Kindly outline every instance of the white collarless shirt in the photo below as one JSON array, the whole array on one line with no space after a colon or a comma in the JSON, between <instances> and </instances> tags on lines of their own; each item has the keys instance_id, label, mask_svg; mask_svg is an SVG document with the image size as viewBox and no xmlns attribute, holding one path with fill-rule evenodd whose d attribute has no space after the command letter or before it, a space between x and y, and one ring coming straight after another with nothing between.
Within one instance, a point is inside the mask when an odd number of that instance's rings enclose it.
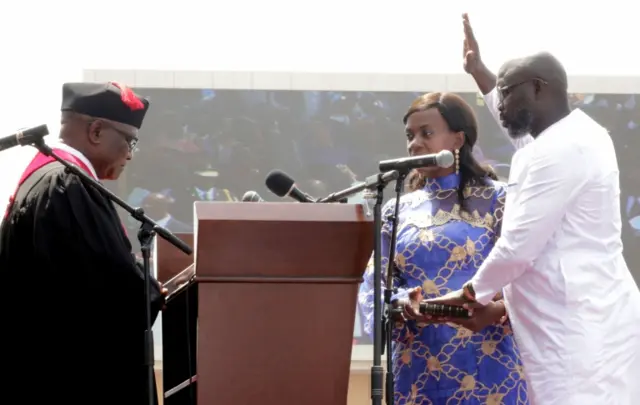
<instances>
[{"instance_id":1,"label":"white collarless shirt","mask_svg":"<svg viewBox=\"0 0 640 405\"><path fill-rule=\"evenodd\" d=\"M613 143L607 131L580 110L574 110L571 114L544 131L535 141L529 136L513 141L518 150L513 156L501 236L472 281L478 301L488 303L495 293L503 288L506 302L515 335L522 357L533 405L640 405L640 294L622 255L619 172ZM495 91L485 97L493 115L497 117L497 101Z\"/></svg>"}]
</instances>

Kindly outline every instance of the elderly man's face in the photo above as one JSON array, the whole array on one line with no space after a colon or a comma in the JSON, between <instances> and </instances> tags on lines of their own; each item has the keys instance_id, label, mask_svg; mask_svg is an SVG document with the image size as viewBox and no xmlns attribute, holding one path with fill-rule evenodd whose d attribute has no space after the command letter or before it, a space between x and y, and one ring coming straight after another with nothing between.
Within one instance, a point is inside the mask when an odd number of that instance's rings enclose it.
<instances>
[{"instance_id":1,"label":"elderly man's face","mask_svg":"<svg viewBox=\"0 0 640 405\"><path fill-rule=\"evenodd\" d=\"M75 127L77 131L84 131L88 145L87 156L92 163L99 178L105 180L117 180L122 173L128 161L131 160L138 140L138 133L137 128L127 125L103 119L90 117L81 115L75 115L74 119L76 122Z\"/></svg>"}]
</instances>

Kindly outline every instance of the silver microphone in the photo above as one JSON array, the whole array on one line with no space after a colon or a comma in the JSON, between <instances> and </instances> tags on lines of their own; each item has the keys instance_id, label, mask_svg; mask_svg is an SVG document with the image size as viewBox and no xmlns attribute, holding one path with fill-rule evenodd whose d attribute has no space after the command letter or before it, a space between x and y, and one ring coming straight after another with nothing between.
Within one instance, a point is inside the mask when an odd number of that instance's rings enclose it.
<instances>
[{"instance_id":1,"label":"silver microphone","mask_svg":"<svg viewBox=\"0 0 640 405\"><path fill-rule=\"evenodd\" d=\"M264 200L260 197L258 193L254 191L248 191L242 196L241 201L244 202L264 202Z\"/></svg>"},{"instance_id":2,"label":"silver microphone","mask_svg":"<svg viewBox=\"0 0 640 405\"><path fill-rule=\"evenodd\" d=\"M385 160L379 162L379 170L382 172L386 172L395 170L406 173L414 169L425 167L434 167L449 168L454 164L455 160L452 152L447 150L443 150L436 154L431 154L407 157Z\"/></svg>"}]
</instances>

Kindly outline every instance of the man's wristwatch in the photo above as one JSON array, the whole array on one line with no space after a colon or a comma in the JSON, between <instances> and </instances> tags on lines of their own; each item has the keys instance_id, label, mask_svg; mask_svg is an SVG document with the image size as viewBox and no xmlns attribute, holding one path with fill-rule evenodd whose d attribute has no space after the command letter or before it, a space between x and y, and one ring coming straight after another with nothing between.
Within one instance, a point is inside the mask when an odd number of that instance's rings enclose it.
<instances>
[{"instance_id":1,"label":"man's wristwatch","mask_svg":"<svg viewBox=\"0 0 640 405\"><path fill-rule=\"evenodd\" d=\"M462 288L464 299L468 302L476 302L475 293L475 291L471 282L470 280L469 282L465 283Z\"/></svg>"}]
</instances>

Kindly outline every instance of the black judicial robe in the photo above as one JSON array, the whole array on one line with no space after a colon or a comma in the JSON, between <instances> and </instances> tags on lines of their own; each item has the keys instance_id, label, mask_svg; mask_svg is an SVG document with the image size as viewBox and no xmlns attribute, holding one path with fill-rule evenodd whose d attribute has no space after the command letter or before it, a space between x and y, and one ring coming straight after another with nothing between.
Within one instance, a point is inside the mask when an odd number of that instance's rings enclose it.
<instances>
[{"instance_id":1,"label":"black judicial robe","mask_svg":"<svg viewBox=\"0 0 640 405\"><path fill-rule=\"evenodd\" d=\"M66 173L60 163L52 162L35 171L20 187L0 229L0 277L2 288L0 295L0 403L38 404L58 401L65 404L146 404L146 373L144 365L145 314L143 272L131 252L131 246L112 203L92 187L84 185L76 175ZM159 285L154 281L152 287L152 321L156 318L163 303Z\"/></svg>"}]
</instances>

